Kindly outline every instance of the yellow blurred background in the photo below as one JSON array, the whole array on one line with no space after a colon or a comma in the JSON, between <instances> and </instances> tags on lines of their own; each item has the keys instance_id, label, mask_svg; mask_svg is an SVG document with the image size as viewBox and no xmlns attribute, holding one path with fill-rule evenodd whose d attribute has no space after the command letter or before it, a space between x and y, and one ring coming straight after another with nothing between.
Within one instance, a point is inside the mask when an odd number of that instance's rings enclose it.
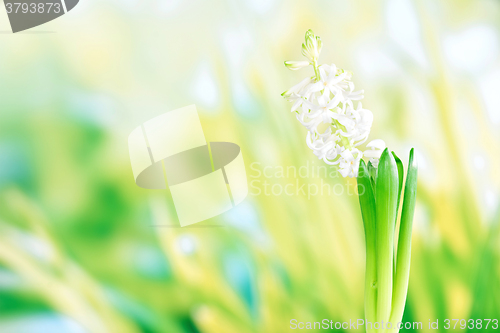
<instances>
[{"instance_id":1,"label":"yellow blurred background","mask_svg":"<svg viewBox=\"0 0 500 333\"><path fill-rule=\"evenodd\" d=\"M290 332L290 319L306 322L327 318L336 321L363 318L364 238L357 198L353 191L356 181L312 172L323 166L306 146L304 131L280 94L310 73L286 71L283 60L301 60L300 47L307 28L321 36L324 45L320 61L353 71L356 88L366 90L363 106L375 113L371 139L381 138L407 163L409 149L415 146L419 163L418 199L414 224L412 268L404 321L428 323L428 319L500 319L500 92L500 2L495 0L352 1L244 0L237 1L167 0L83 0L74 10L57 20L25 32L11 34L6 13L0 8L0 332L14 332L201 332L205 333ZM191 228L175 228L175 212L167 191L141 189L135 185L128 155L127 136L135 127L163 112L196 103L207 140L236 142L242 149L251 191L246 201L229 212ZM304 167L308 174L279 173ZM293 192L280 192L288 183Z\"/></svg>"}]
</instances>

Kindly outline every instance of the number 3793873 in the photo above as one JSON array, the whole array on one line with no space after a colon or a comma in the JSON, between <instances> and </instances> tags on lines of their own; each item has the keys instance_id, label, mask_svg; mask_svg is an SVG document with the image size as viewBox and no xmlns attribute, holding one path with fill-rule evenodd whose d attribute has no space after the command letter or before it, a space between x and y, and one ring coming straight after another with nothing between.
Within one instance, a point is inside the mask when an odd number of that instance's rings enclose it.
<instances>
[{"instance_id":1,"label":"number 3793873","mask_svg":"<svg viewBox=\"0 0 500 333\"><path fill-rule=\"evenodd\" d=\"M8 14L15 13L32 14L57 13L55 14L61 13L62 9L60 3L29 3L23 2L25 3L6 3L7 12Z\"/></svg>"},{"instance_id":2,"label":"number 3793873","mask_svg":"<svg viewBox=\"0 0 500 333\"><path fill-rule=\"evenodd\" d=\"M444 329L473 329L478 330L485 329L483 330L492 329L497 330L499 327L498 319L467 319L469 320L463 319L444 319Z\"/></svg>"}]
</instances>

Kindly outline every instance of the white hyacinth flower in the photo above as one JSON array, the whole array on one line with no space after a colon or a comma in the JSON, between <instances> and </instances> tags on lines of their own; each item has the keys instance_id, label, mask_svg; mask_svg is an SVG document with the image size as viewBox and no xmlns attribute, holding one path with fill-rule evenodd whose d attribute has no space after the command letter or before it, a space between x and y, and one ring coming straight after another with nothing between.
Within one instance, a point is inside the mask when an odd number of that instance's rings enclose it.
<instances>
[{"instance_id":1,"label":"white hyacinth flower","mask_svg":"<svg viewBox=\"0 0 500 333\"><path fill-rule=\"evenodd\" d=\"M364 98L364 91L355 91L351 72L338 68L333 64L317 65L322 46L321 39L308 29L305 38L305 42L302 46L302 53L308 60L304 61L286 61L285 66L293 71L312 65L315 76L306 78L282 94L288 101L293 102L291 111L297 113L296 118L307 130L306 142L308 146L319 159L330 165L337 165L342 177L357 177L360 160L364 157L369 158L374 167L378 167L379 159L385 147L384 140L373 140L367 146L367 150L363 151L357 148L368 140L373 121L373 115L371 111L363 108L360 101ZM327 124L327 129L321 133L317 128L323 124ZM353 102L357 102L356 108Z\"/></svg>"},{"instance_id":2,"label":"white hyacinth flower","mask_svg":"<svg viewBox=\"0 0 500 333\"><path fill-rule=\"evenodd\" d=\"M341 157L341 161L339 165L339 171L343 177L357 177L359 166L360 159L364 156L362 152L355 148L351 150L347 149L342 152Z\"/></svg>"}]
</instances>

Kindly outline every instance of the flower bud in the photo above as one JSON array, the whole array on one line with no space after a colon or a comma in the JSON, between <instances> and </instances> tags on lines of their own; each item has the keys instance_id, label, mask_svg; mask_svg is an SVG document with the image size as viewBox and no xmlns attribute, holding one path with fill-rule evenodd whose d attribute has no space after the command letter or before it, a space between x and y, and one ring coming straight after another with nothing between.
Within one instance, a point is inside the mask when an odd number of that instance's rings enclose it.
<instances>
[{"instance_id":1,"label":"flower bud","mask_svg":"<svg viewBox=\"0 0 500 333\"><path fill-rule=\"evenodd\" d=\"M322 47L322 42L319 36L315 36L312 30L308 30L305 35L305 42L302 46L302 54L306 57L312 62L317 61L318 58Z\"/></svg>"},{"instance_id":2,"label":"flower bud","mask_svg":"<svg viewBox=\"0 0 500 333\"><path fill-rule=\"evenodd\" d=\"M284 63L287 68L291 70L297 70L304 67L311 65L312 64L308 61L285 61Z\"/></svg>"}]
</instances>

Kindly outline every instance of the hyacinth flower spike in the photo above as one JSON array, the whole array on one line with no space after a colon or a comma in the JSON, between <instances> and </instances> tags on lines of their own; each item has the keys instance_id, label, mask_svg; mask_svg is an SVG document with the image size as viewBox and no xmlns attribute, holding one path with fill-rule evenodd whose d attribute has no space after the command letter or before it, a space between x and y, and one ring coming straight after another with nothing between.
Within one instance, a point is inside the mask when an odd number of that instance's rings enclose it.
<instances>
[{"instance_id":1,"label":"hyacinth flower spike","mask_svg":"<svg viewBox=\"0 0 500 333\"><path fill-rule=\"evenodd\" d=\"M282 94L288 101L293 102L291 111L297 113L296 118L307 129L306 140L307 145L319 159L330 165L336 165L340 174L344 177L357 178L359 199L365 233L366 253L365 296L365 326L368 333L384 331L398 332L405 305L409 281L412 225L416 199L417 177L417 165L413 149L411 150L403 196L404 170L403 163L394 152L390 152L383 140L377 139L369 142L364 150L357 148L368 139L373 121L373 113L362 107L363 91L355 91L351 72L340 69L333 65L317 65L322 46L321 39L308 29L302 49L302 54L308 59L304 61L286 61L285 66L293 71L310 66L314 68L314 76L306 78ZM401 200L403 199L397 251L395 251L397 218ZM321 132L318 127L323 124L327 124L327 128ZM369 159L368 165L362 158Z\"/></svg>"}]
</instances>

